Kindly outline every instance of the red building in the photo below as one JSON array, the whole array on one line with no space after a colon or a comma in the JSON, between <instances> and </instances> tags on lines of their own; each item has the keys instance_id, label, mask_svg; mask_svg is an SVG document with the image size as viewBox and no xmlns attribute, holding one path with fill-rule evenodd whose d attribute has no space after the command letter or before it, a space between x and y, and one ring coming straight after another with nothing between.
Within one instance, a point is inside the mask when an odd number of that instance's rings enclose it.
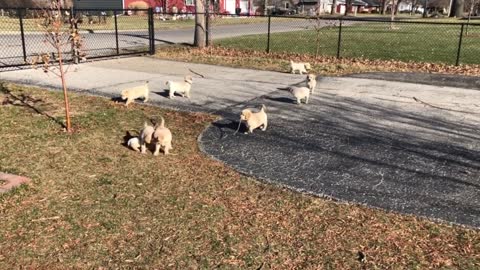
<instances>
[{"instance_id":1,"label":"red building","mask_svg":"<svg viewBox=\"0 0 480 270\"><path fill-rule=\"evenodd\" d=\"M155 9L160 8L164 11L171 12L174 7L180 12L195 12L194 0L123 0L123 5L125 9L130 8L132 4L138 4L138 2L143 2L150 7ZM236 8L241 8L241 14L253 14L252 0L210 0L210 10L220 12L220 13L235 14Z\"/></svg>"}]
</instances>

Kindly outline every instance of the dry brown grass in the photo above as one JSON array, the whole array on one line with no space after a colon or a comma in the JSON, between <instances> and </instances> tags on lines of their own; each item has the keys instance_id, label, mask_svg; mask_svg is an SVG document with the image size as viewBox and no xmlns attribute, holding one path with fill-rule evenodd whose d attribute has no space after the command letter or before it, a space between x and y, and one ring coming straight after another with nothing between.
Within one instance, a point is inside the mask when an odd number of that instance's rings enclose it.
<instances>
[{"instance_id":1,"label":"dry brown grass","mask_svg":"<svg viewBox=\"0 0 480 270\"><path fill-rule=\"evenodd\" d=\"M284 72L289 72L289 60L308 62L312 64L312 73L334 76L356 73L371 72L411 72L434 73L452 74L470 76L480 76L480 65L463 65L457 66L438 63L406 62L394 60L374 60L355 58L345 58L337 59L336 57L324 56L317 57L305 54L285 53L269 53L257 51L233 49L218 47L212 47L201 49L189 47L175 46L165 46L158 50L155 56L162 59L175 60L190 62L220 65L236 67L257 69Z\"/></svg>"},{"instance_id":2,"label":"dry brown grass","mask_svg":"<svg viewBox=\"0 0 480 270\"><path fill-rule=\"evenodd\" d=\"M480 231L445 225L417 218L312 197L262 183L241 175L221 163L208 158L198 150L196 137L215 117L207 114L177 112L135 104L130 109L103 98L71 94L71 107L76 114L72 119L76 132L71 135L64 134L57 123L42 114L47 113L62 122L62 115L56 112L62 103L61 93L8 85L3 86L17 96L23 95L35 100L41 114L26 106L5 104L0 107L0 171L20 174L34 179L31 185L0 196L0 269L27 268L57 269L74 268L164 268L317 269L388 269L441 268L476 269L480 264ZM162 114L174 135L173 154L168 156L141 155L124 147L122 143L126 131L139 129L146 118Z\"/></svg>"}]
</instances>

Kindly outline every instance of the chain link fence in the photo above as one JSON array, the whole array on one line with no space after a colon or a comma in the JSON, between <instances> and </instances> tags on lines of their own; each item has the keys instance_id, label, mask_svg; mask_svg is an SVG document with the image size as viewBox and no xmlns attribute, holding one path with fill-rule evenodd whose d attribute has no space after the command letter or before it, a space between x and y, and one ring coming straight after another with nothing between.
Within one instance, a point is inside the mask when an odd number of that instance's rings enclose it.
<instances>
[{"instance_id":1,"label":"chain link fence","mask_svg":"<svg viewBox=\"0 0 480 270\"><path fill-rule=\"evenodd\" d=\"M281 16L244 16L210 13L207 22L208 41L214 46L247 50L307 54L319 56L349 57L360 57L370 59L394 60L454 64L480 64L480 24L470 23L443 23L399 20L394 22L378 19L336 18ZM152 9L131 11L127 10L64 10L79 20L77 27L84 40L83 50L88 58L107 57L132 54L154 53L155 45L170 44L193 44L195 32L195 13L154 13ZM42 53L52 53L54 49L44 44L44 34L39 29L39 24L45 23L41 9L0 9L0 68L27 65L30 58ZM70 55L69 48L65 48L65 56Z\"/></svg>"},{"instance_id":2,"label":"chain link fence","mask_svg":"<svg viewBox=\"0 0 480 270\"><path fill-rule=\"evenodd\" d=\"M214 40L214 45L229 48L273 52L279 52L344 57L358 57L370 59L395 60L453 64L480 64L480 24L452 23L419 22L399 20L392 22L386 20L341 18L313 18L261 16L240 17L228 15L223 15L222 20L230 19L239 21L240 26L233 27L219 24L217 19L213 19L211 33Z\"/></svg>"},{"instance_id":3,"label":"chain link fence","mask_svg":"<svg viewBox=\"0 0 480 270\"><path fill-rule=\"evenodd\" d=\"M127 10L110 10L106 11L94 10L75 10L62 10L65 20L63 30L68 31L70 25L68 20L72 16L78 20L76 26L83 40L82 51L88 58L93 58L115 56L151 52L153 36L149 10L138 10L134 13L127 15ZM48 10L36 9L0 9L0 54L0 68L28 65L31 59L41 54L54 54L55 50L51 45L45 42L45 27L49 22L42 14ZM66 44L62 49L66 61L72 61L72 47Z\"/></svg>"}]
</instances>

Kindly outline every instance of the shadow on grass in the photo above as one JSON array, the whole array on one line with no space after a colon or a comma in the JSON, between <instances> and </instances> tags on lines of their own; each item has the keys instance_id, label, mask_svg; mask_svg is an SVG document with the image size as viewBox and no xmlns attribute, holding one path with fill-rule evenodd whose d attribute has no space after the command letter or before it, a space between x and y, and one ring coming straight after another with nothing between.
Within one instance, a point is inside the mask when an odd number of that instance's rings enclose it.
<instances>
[{"instance_id":1,"label":"shadow on grass","mask_svg":"<svg viewBox=\"0 0 480 270\"><path fill-rule=\"evenodd\" d=\"M32 110L36 113L44 116L48 118L56 123L62 127L66 129L66 125L61 121L55 117L40 109L35 105L39 105L45 102L41 99L36 99L29 95L22 94L18 95L13 93L2 83L0 86L0 92L5 93L7 97L2 103L1 105L8 105L24 107L28 108Z\"/></svg>"}]
</instances>

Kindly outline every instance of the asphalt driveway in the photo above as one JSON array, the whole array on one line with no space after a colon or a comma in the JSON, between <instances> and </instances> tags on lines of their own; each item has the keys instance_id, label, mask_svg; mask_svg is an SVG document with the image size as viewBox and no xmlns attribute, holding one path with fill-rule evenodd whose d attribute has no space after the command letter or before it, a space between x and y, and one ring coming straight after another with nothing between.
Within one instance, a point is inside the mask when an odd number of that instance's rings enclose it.
<instances>
[{"instance_id":1,"label":"asphalt driveway","mask_svg":"<svg viewBox=\"0 0 480 270\"><path fill-rule=\"evenodd\" d=\"M257 107L261 104L267 104L270 128L265 132L258 130L248 135L241 133L233 134L237 126L239 106L231 108L229 117L213 124L199 140L203 150L213 157L224 162L240 171L272 183L300 191L348 202L352 202L408 214L412 214L480 228L480 107L476 102L480 97L480 91L410 84L393 85L389 82L348 78L328 78L320 82L320 88L308 105L295 105L288 92L279 90L246 103L239 107Z\"/></svg>"}]
</instances>

